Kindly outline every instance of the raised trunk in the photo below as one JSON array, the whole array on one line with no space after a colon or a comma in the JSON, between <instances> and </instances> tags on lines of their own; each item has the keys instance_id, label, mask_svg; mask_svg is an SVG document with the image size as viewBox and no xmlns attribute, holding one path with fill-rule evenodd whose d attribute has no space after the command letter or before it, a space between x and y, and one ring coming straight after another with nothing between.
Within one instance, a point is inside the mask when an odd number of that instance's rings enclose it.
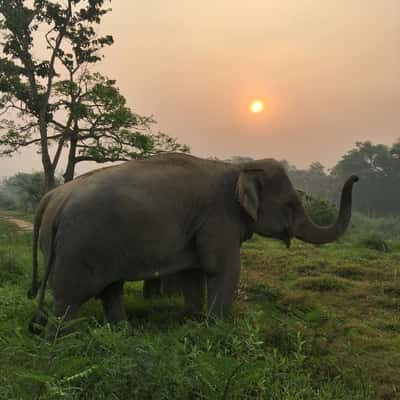
<instances>
[{"instance_id":1,"label":"raised trunk","mask_svg":"<svg viewBox=\"0 0 400 400\"><path fill-rule=\"evenodd\" d=\"M341 196L339 215L335 223L329 226L325 227L318 226L312 222L306 214L303 206L299 211L299 212L294 230L294 236L306 242L317 244L322 244L332 242L338 239L345 231L348 226L351 217L352 197L352 192L353 184L358 181L358 176L351 176L344 185Z\"/></svg>"}]
</instances>

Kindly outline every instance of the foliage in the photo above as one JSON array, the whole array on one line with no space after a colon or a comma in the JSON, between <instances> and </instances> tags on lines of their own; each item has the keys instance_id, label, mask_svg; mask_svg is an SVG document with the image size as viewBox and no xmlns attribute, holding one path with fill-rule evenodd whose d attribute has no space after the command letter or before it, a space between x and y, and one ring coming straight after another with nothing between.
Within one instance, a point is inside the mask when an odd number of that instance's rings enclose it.
<instances>
[{"instance_id":1,"label":"foliage","mask_svg":"<svg viewBox=\"0 0 400 400\"><path fill-rule=\"evenodd\" d=\"M363 237L359 240L360 245L364 246L367 248L383 252L385 252L389 251L389 248L386 242L379 234L373 233Z\"/></svg>"},{"instance_id":2,"label":"foliage","mask_svg":"<svg viewBox=\"0 0 400 400\"><path fill-rule=\"evenodd\" d=\"M0 103L4 113L13 113L16 117L3 120L2 127L6 132L1 139L1 144L6 145L3 154L10 154L22 145L39 143L46 183L46 190L54 186L54 172L59 161L62 150L69 140L69 131L58 134L49 132L49 124L54 118L59 105L52 100L54 83L66 75L72 80L79 71L100 60L99 51L105 46L111 45L113 41L111 36L97 37L94 27L108 11L104 6L104 0L92 0L88 1L72 0L62 3L45 0L36 0L32 2L20 0L1 0L0 7L3 55L0 59L0 89L2 96ZM42 58L38 58L38 45L46 44L46 53ZM50 140L54 140L56 147L53 158L49 152ZM38 138L31 138L35 134L39 134Z\"/></svg>"},{"instance_id":3,"label":"foliage","mask_svg":"<svg viewBox=\"0 0 400 400\"><path fill-rule=\"evenodd\" d=\"M176 139L162 133L152 133L151 127L156 121L151 117L144 117L131 111L126 104L126 100L117 87L115 81L107 78L98 73L84 73L76 84L70 80L61 81L54 85L56 94L58 98L59 109L63 109L65 113L71 117L74 122L71 128L71 135L69 153L69 161L64 177L66 181L73 179L75 165L83 161L90 161L100 163L120 161L144 157L162 152L175 151L189 152L189 148L178 143ZM53 123L58 131L63 132L70 128L55 121Z\"/></svg>"},{"instance_id":4,"label":"foliage","mask_svg":"<svg viewBox=\"0 0 400 400\"><path fill-rule=\"evenodd\" d=\"M188 147L179 145L176 140L165 135L151 133L149 128L155 121L150 117L143 117L131 111L126 105L126 100L120 93L114 81L96 73L91 73L92 67L101 60L100 51L114 42L111 35L98 36L95 29L109 9L105 8L106 0L68 0L62 3L46 0L25 1L21 0L0 0L0 29L3 38L2 45L3 55L0 59L0 112L7 117L1 121L0 128L4 132L0 137L1 155L11 155L23 147L34 145L39 146L45 177L45 191L55 186L54 175L63 151L68 150L67 164L64 175L65 181L73 178L76 164L81 161L103 162L121 160L151 154L155 152L175 150L188 151ZM47 46L44 52L43 43Z\"/></svg>"},{"instance_id":5,"label":"foliage","mask_svg":"<svg viewBox=\"0 0 400 400\"><path fill-rule=\"evenodd\" d=\"M371 217L399 215L400 211L400 192L398 183L400 179L400 138L391 146L380 144L373 144L369 141L357 142L355 147L346 153L336 165L328 173L319 162L312 163L308 169L303 170L291 165L286 161L282 161L292 181L296 187L314 196L325 199L335 204L339 202L338 194L345 180L351 175L355 174L359 176L360 180L354 188L353 204L355 209Z\"/></svg>"},{"instance_id":6,"label":"foliage","mask_svg":"<svg viewBox=\"0 0 400 400\"><path fill-rule=\"evenodd\" d=\"M22 211L34 211L44 193L45 189L44 174L41 172L35 172L33 173L18 173L4 180L0 186L0 207L7 209L10 209ZM59 178L56 178L56 185L60 184Z\"/></svg>"},{"instance_id":7,"label":"foliage","mask_svg":"<svg viewBox=\"0 0 400 400\"><path fill-rule=\"evenodd\" d=\"M358 212L354 212L352 218L350 229L350 233L351 237L359 239L364 237L367 235L372 233L380 236L384 240L394 240L392 239L400 240L400 216L396 216L375 218L370 218Z\"/></svg>"},{"instance_id":8,"label":"foliage","mask_svg":"<svg viewBox=\"0 0 400 400\"><path fill-rule=\"evenodd\" d=\"M331 170L327 170L320 162L313 162L307 169L301 169L291 164L286 160L281 160L281 163L287 172L295 188L306 193L312 199L309 205L306 197L305 203L310 214L316 209L315 221L330 223L335 213L329 203L337 206L339 202L339 194L345 181L352 175L359 175L360 181L353 188L353 209L373 218L385 217L383 224L389 224L389 228L392 234L395 230L391 225L396 223L396 216L400 214L400 191L399 187L400 177L400 138L390 146L379 144L374 144L369 141L359 142L341 158ZM237 163L253 161L253 158L236 156L226 161ZM323 204L324 200L328 203Z\"/></svg>"},{"instance_id":9,"label":"foliage","mask_svg":"<svg viewBox=\"0 0 400 400\"><path fill-rule=\"evenodd\" d=\"M327 225L332 224L335 220L337 216L337 210L335 206L326 200L305 194L303 197L303 201L305 209L310 218L317 224L322 225Z\"/></svg>"},{"instance_id":10,"label":"foliage","mask_svg":"<svg viewBox=\"0 0 400 400\"><path fill-rule=\"evenodd\" d=\"M352 174L358 174L361 180L355 189L354 202L356 208L361 211L371 216L394 215L399 213L400 201L400 193L398 185L400 174L400 164L397 150L400 144L399 140L390 147L380 144L375 145L367 141L365 142L357 142L356 147L345 154L333 169L332 174L338 177L343 177Z\"/></svg>"}]
</instances>

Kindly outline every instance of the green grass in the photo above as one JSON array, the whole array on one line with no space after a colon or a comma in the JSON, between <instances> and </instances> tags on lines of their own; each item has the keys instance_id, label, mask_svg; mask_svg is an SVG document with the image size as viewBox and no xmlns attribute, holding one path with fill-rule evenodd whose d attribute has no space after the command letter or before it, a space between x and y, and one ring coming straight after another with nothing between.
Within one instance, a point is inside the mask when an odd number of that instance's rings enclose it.
<instances>
[{"instance_id":1,"label":"green grass","mask_svg":"<svg viewBox=\"0 0 400 400\"><path fill-rule=\"evenodd\" d=\"M0 399L181 399L368 400L400 398L400 255L397 251L380 252L350 241L324 246L312 246L296 241L289 251L280 243L256 237L243 246L241 285L231 316L227 321L191 320L182 318L182 298L143 301L140 282L126 284L126 301L129 323L113 328L102 323L103 317L99 302L93 299L84 306L73 333L50 341L27 333L28 322L37 306L25 297L31 274L30 234L18 232L10 225L0 222ZM47 303L51 307L51 296L48 292Z\"/></svg>"}]
</instances>

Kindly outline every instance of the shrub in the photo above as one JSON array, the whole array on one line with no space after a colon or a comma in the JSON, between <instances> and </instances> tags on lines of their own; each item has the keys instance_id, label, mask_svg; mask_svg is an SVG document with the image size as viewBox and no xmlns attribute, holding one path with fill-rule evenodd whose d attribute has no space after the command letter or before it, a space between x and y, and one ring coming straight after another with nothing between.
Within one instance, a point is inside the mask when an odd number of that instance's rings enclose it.
<instances>
[{"instance_id":1,"label":"shrub","mask_svg":"<svg viewBox=\"0 0 400 400\"><path fill-rule=\"evenodd\" d=\"M380 237L381 236L375 233L374 233L360 239L359 243L360 245L369 249L375 250L383 252L388 252L389 248L385 240Z\"/></svg>"},{"instance_id":2,"label":"shrub","mask_svg":"<svg viewBox=\"0 0 400 400\"><path fill-rule=\"evenodd\" d=\"M44 175L42 172L24 173L20 172L4 180L0 186L0 208L11 209L25 211L33 211L43 195L44 195ZM59 178L56 178L56 186L61 183Z\"/></svg>"},{"instance_id":3,"label":"shrub","mask_svg":"<svg viewBox=\"0 0 400 400\"><path fill-rule=\"evenodd\" d=\"M303 203L306 211L308 215L316 224L323 225L328 225L334 222L337 216L337 210L335 206L327 201L316 197L310 196L306 194L303 198Z\"/></svg>"}]
</instances>

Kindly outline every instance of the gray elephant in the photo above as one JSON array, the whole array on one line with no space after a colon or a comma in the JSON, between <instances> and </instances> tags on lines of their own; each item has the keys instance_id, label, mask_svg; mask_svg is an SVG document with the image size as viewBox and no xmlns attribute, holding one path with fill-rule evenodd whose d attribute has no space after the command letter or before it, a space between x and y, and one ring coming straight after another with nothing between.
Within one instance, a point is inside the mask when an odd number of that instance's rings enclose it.
<instances>
[{"instance_id":1,"label":"gray elephant","mask_svg":"<svg viewBox=\"0 0 400 400\"><path fill-rule=\"evenodd\" d=\"M37 293L37 242L40 227L40 246L44 256L45 271L39 292L38 312L31 322L31 329L36 324L45 324L43 309L46 286L48 279L53 292L55 317L63 316L67 320L77 316L81 304L93 297L99 297L102 301L106 319L112 323L126 319L123 301L123 283L127 281L148 280L178 273L184 278L183 292L186 299L197 308L201 306L205 279L207 287L208 314L222 318L228 314L236 292L240 271L240 247L242 242L250 238L254 232L266 237L280 239L288 245L293 236L315 245L335 241L347 228L351 215L352 188L358 177L353 176L345 183L342 193L339 215L335 223L328 227L317 227L306 215L300 200L281 164L271 159L256 161L238 165L218 161L206 160L183 154L170 153L139 160L133 160L120 165L104 169L68 183L47 194L41 201L34 224L33 263L33 280L29 294L32 299Z\"/></svg>"},{"instance_id":2,"label":"gray elephant","mask_svg":"<svg viewBox=\"0 0 400 400\"><path fill-rule=\"evenodd\" d=\"M143 288L142 292L145 299L149 299L163 297L170 297L179 296L183 294L182 288L186 287L185 286L185 277L179 273L174 274L166 276L162 278L156 278L144 281ZM203 295L203 300L201 303L197 298L197 302L186 307L188 312L191 314L200 314L202 311L204 303L204 299L205 291ZM303 200L306 194L303 190L296 189L300 199ZM204 274L202 279L205 279Z\"/></svg>"}]
</instances>

